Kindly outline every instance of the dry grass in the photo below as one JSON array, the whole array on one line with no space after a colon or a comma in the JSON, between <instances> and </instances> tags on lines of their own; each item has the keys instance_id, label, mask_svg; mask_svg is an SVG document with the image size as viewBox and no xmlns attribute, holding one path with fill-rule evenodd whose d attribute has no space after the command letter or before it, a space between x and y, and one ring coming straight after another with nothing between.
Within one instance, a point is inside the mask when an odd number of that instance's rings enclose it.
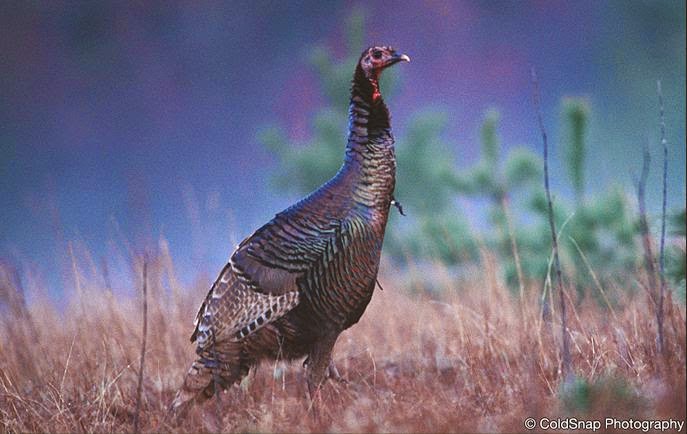
<instances>
[{"instance_id":1,"label":"dry grass","mask_svg":"<svg viewBox=\"0 0 687 434\"><path fill-rule=\"evenodd\" d=\"M405 276L412 272L383 267L383 291L377 291L362 321L341 336L335 350L335 360L348 385L327 384L319 422L307 416L303 370L299 363L264 363L243 382L201 408L195 409L176 427L164 419L167 408L195 353L188 339L195 308L205 294L205 287L183 288L177 285L171 260L163 255L149 264L149 323L141 418L141 431L282 431L389 432L522 431L526 416L553 418L574 415L585 418L621 417L685 419L685 305L670 302L666 319L666 358L656 355L654 315L644 294L609 288L606 294L614 303L612 312L589 297L574 305L569 322L573 368L580 382L560 387L559 335L550 333L553 325L540 319L541 284L531 283L526 289L523 302L504 287L493 261L469 274L474 277L457 280L440 266L422 268L443 291L438 295L408 293ZM140 298L113 296L102 285L102 277L74 266L78 284L65 309L58 311L51 303L37 301L4 313L0 334L0 428L6 432L132 432L136 398L141 322Z\"/></svg>"}]
</instances>

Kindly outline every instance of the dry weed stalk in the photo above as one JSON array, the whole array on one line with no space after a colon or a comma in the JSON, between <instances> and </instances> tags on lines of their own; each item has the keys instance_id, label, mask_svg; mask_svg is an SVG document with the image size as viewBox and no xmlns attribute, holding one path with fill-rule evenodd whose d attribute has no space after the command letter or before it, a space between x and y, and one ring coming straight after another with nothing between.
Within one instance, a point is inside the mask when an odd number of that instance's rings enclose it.
<instances>
[{"instance_id":1,"label":"dry weed stalk","mask_svg":"<svg viewBox=\"0 0 687 434\"><path fill-rule=\"evenodd\" d=\"M657 317L659 339L658 344L659 352L663 353L664 349L664 336L663 332L664 316L664 301L666 288L665 273L665 245L666 223L667 184L667 179L668 151L665 133L666 128L664 116L664 106L661 82L660 79L657 83L657 91L659 102L660 120L661 144L663 152L662 194L661 232L660 239L659 256L660 288Z\"/></svg>"},{"instance_id":2,"label":"dry weed stalk","mask_svg":"<svg viewBox=\"0 0 687 434\"><path fill-rule=\"evenodd\" d=\"M659 286L656 281L656 267L646 209L646 185L648 177L651 159L649 151L646 145L643 150L643 156L640 176L637 182L637 195L639 211L639 221L641 237L644 254L644 259L648 282L647 290L652 307L655 313L657 324L657 328L656 345L659 352L662 352L663 342L663 312Z\"/></svg>"},{"instance_id":3,"label":"dry weed stalk","mask_svg":"<svg viewBox=\"0 0 687 434\"><path fill-rule=\"evenodd\" d=\"M139 433L139 419L141 406L143 379L145 360L145 356L147 341L147 313L148 309L147 294L147 258L143 260L142 280L143 310L142 340L140 358L137 389L136 396L136 405L134 417L134 433Z\"/></svg>"},{"instance_id":4,"label":"dry weed stalk","mask_svg":"<svg viewBox=\"0 0 687 434\"><path fill-rule=\"evenodd\" d=\"M535 69L532 68L531 73L533 88L533 96L537 117L539 127L543 142L544 178L545 190L547 202L549 224L551 232L555 274L555 278L560 298L561 333L562 345L562 377L566 382L571 372L571 358L570 354L567 321L566 303L565 299L558 248L558 243L552 202L550 190L548 158L548 140L542 117L539 84Z\"/></svg>"}]
</instances>

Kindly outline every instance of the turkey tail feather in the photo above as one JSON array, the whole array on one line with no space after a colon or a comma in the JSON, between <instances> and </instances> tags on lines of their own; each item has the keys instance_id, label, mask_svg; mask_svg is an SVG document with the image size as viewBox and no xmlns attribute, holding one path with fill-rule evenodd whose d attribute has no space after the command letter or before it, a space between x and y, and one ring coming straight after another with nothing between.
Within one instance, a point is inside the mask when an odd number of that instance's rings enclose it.
<instances>
[{"instance_id":1,"label":"turkey tail feather","mask_svg":"<svg viewBox=\"0 0 687 434\"><path fill-rule=\"evenodd\" d=\"M199 404L211 398L215 393L228 388L237 382L248 373L250 365L241 358L241 345L236 342L226 342L215 346L211 345L200 353L198 359L193 362L185 377L182 385L179 389L170 407L170 412L177 417L182 417L193 404Z\"/></svg>"}]
</instances>

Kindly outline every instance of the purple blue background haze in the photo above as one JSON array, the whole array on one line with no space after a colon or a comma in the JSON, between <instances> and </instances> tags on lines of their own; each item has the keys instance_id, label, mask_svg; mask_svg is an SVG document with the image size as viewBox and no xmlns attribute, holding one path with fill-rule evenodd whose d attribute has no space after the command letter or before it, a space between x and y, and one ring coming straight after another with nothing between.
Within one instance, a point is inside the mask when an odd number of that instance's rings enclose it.
<instances>
[{"instance_id":1,"label":"purple blue background haze","mask_svg":"<svg viewBox=\"0 0 687 434\"><path fill-rule=\"evenodd\" d=\"M140 252L165 237L186 281L219 270L238 241L295 199L270 188L277 161L255 138L261 128L279 123L294 137L308 137L311 117L323 99L305 53L315 44L323 44L339 55L344 54L344 20L356 3L347 1L147 2L124 7L125 2L37 2L2 2L0 16L0 255L20 262L52 288L63 286L70 240L90 251L98 264L105 257L115 265L122 244ZM495 1L367 2L367 42L391 44L411 56L413 61L397 72L402 80L396 94L388 99L397 136L411 113L428 106L448 112L450 127L447 133L460 167L472 163L477 156L480 120L487 107L501 110L501 137L506 147L523 143L540 150L541 143L531 102L530 67L535 65L540 77L545 121L554 145L554 190L564 196L572 191L560 163L560 98L570 95L588 97L592 107L588 157L588 189L600 189L614 182L630 186L632 172L638 173L643 143L651 144L654 158L649 193L652 210L657 213L660 196L656 80L663 79L670 153L669 207L685 206L685 6L683 1L533 1L517 2ZM342 155L347 127L341 124Z\"/></svg>"}]
</instances>

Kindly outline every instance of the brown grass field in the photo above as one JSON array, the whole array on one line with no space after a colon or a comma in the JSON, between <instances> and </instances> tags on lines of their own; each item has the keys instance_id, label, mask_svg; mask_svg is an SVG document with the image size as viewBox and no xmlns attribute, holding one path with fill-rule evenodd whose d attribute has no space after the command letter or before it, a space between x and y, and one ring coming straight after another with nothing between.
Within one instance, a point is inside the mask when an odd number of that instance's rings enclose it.
<instances>
[{"instance_id":1,"label":"brown grass field","mask_svg":"<svg viewBox=\"0 0 687 434\"><path fill-rule=\"evenodd\" d=\"M170 257L162 255L148 262L148 334L139 429L145 432L251 431L261 432L522 432L525 417L601 419L606 417L685 420L685 304L676 300L667 304L665 355L657 355L655 315L646 292L626 290L617 285L604 288L607 304L590 295L574 301L569 309L569 332L576 381L562 387L560 352L560 325L556 302L549 320L541 320L542 282L530 282L522 298L504 286L496 260L486 260L458 279L439 264L399 270L383 263L380 280L385 290L377 290L361 322L342 334L335 348L334 359L347 384L326 383L319 420L309 416L302 363L264 363L243 382L191 412L177 424L165 418L166 411L195 353L189 338L196 309L207 291L206 281L186 288L178 283ZM0 429L4 432L133 432L142 334L142 297L118 296L108 291L96 269L75 265L72 271L75 285L65 308L59 308L34 293L27 308L18 303L5 310L0 325ZM408 281L413 274L428 276L441 291L410 291ZM140 275L142 264L134 260L133 268ZM634 279L644 281L641 271Z\"/></svg>"}]
</instances>

